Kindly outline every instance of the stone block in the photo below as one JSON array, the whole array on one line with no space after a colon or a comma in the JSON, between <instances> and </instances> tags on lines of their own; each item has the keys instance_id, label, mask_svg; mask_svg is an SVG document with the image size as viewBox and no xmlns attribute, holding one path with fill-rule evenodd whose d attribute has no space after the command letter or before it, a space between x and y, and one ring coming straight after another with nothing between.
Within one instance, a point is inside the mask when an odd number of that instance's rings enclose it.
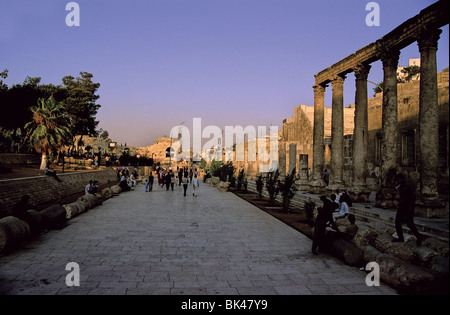
<instances>
[{"instance_id":1,"label":"stone block","mask_svg":"<svg viewBox=\"0 0 450 315\"><path fill-rule=\"evenodd\" d=\"M417 258L417 254L415 250L410 246L406 243L398 242L392 243L393 237L387 234L379 234L372 243L375 248L384 253L391 255L400 259L411 263Z\"/></svg>"},{"instance_id":2,"label":"stone block","mask_svg":"<svg viewBox=\"0 0 450 315\"><path fill-rule=\"evenodd\" d=\"M421 267L413 265L407 262L388 254L382 253L370 245L364 247L364 258L365 262L376 262L380 268L380 279L398 290L402 293L415 293L413 294L429 293L424 291L429 290L433 287L433 283L435 283L436 279L433 273Z\"/></svg>"},{"instance_id":3,"label":"stone block","mask_svg":"<svg viewBox=\"0 0 450 315\"><path fill-rule=\"evenodd\" d=\"M230 182L224 182L220 181L218 185L218 187L221 192L225 192L229 191Z\"/></svg>"},{"instance_id":4,"label":"stone block","mask_svg":"<svg viewBox=\"0 0 450 315\"><path fill-rule=\"evenodd\" d=\"M13 216L8 216L0 219L0 253L10 250L14 248L27 239L31 235L29 225L25 222Z\"/></svg>"},{"instance_id":5,"label":"stone block","mask_svg":"<svg viewBox=\"0 0 450 315\"><path fill-rule=\"evenodd\" d=\"M104 188L101 192L102 197L106 200L107 199L112 198L114 194L111 188L107 187L109 188Z\"/></svg>"},{"instance_id":6,"label":"stone block","mask_svg":"<svg viewBox=\"0 0 450 315\"><path fill-rule=\"evenodd\" d=\"M31 235L35 235L41 232L43 227L42 218L41 214L37 211L32 209L28 210L27 211L28 215L28 219L27 222L30 228Z\"/></svg>"},{"instance_id":7,"label":"stone block","mask_svg":"<svg viewBox=\"0 0 450 315\"><path fill-rule=\"evenodd\" d=\"M209 182L208 182L212 187L216 187L218 186L220 182L220 178L218 177L211 177L210 179L209 177Z\"/></svg>"},{"instance_id":8,"label":"stone block","mask_svg":"<svg viewBox=\"0 0 450 315\"><path fill-rule=\"evenodd\" d=\"M364 253L362 249L361 249L352 242L342 238L339 233L328 231L325 235L323 243L326 244L324 249L324 245L320 247L321 252L323 250L330 252L340 259L346 263L351 266L355 266L359 267L363 264L364 260L363 261Z\"/></svg>"},{"instance_id":9,"label":"stone block","mask_svg":"<svg viewBox=\"0 0 450 315\"><path fill-rule=\"evenodd\" d=\"M70 204L64 205L64 207L66 210L66 217L68 220L73 218L86 211L86 207L84 203L81 201L76 201Z\"/></svg>"},{"instance_id":10,"label":"stone block","mask_svg":"<svg viewBox=\"0 0 450 315\"><path fill-rule=\"evenodd\" d=\"M77 201L80 201L84 203L86 207L87 210L91 209L99 205L99 201L96 195L92 194L87 194L78 198Z\"/></svg>"},{"instance_id":11,"label":"stone block","mask_svg":"<svg viewBox=\"0 0 450 315\"><path fill-rule=\"evenodd\" d=\"M121 187L119 185L115 185L111 187L111 188L113 195L117 195L121 193L122 191Z\"/></svg>"},{"instance_id":12,"label":"stone block","mask_svg":"<svg viewBox=\"0 0 450 315\"><path fill-rule=\"evenodd\" d=\"M58 204L54 204L41 211L40 212L42 218L43 226L46 229L58 229L62 227L66 222L67 221L66 214L66 208L62 205Z\"/></svg>"},{"instance_id":13,"label":"stone block","mask_svg":"<svg viewBox=\"0 0 450 315\"><path fill-rule=\"evenodd\" d=\"M378 232L370 227L366 225L358 225L358 229L355 236L354 236L353 240L356 245L362 247L362 246L366 246L374 242L374 241L378 235Z\"/></svg>"}]
</instances>

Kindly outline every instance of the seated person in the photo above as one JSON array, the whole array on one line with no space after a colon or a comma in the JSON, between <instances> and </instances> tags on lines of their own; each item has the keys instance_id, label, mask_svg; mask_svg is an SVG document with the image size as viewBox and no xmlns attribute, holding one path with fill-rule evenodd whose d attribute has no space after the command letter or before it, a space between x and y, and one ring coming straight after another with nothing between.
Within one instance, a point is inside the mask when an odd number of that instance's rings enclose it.
<instances>
[{"instance_id":1,"label":"seated person","mask_svg":"<svg viewBox=\"0 0 450 315\"><path fill-rule=\"evenodd\" d=\"M45 175L54 177L58 182L62 182L61 181L57 175L56 176L56 171L53 170L50 166L49 164L47 167L46 165L45 171Z\"/></svg>"},{"instance_id":2,"label":"seated person","mask_svg":"<svg viewBox=\"0 0 450 315\"><path fill-rule=\"evenodd\" d=\"M350 240L349 241L353 239L357 232L358 228L358 227L355 223L356 219L354 215L353 214L349 214L348 216L348 220L350 223L350 225L346 226L344 232L343 230L344 238L348 240Z\"/></svg>"},{"instance_id":3,"label":"seated person","mask_svg":"<svg viewBox=\"0 0 450 315\"><path fill-rule=\"evenodd\" d=\"M129 191L130 189L129 185L128 184L127 179L124 174L123 176L122 174L121 180L119 184L120 188L121 186L122 191Z\"/></svg>"}]
</instances>

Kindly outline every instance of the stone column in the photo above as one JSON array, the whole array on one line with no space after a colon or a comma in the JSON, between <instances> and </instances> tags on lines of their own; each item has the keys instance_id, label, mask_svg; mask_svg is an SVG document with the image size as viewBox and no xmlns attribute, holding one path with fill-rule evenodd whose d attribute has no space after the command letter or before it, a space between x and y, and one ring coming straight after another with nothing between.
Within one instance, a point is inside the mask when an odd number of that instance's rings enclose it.
<instances>
[{"instance_id":1,"label":"stone column","mask_svg":"<svg viewBox=\"0 0 450 315\"><path fill-rule=\"evenodd\" d=\"M438 144L439 136L438 88L437 79L437 74L436 53L441 30L437 29L422 31L418 39L418 45L421 59L420 74L419 118L419 149L420 153L419 157L420 173L420 190L421 200L424 205L433 208L438 208L440 204L438 191L437 187L439 150ZM432 215L429 212L427 216Z\"/></svg>"},{"instance_id":2,"label":"stone column","mask_svg":"<svg viewBox=\"0 0 450 315\"><path fill-rule=\"evenodd\" d=\"M313 85L314 93L314 115L313 138L313 180L311 183L311 191L314 193L320 193L325 185L325 184L322 178L323 173L324 157L324 103L325 91L326 87L322 85Z\"/></svg>"},{"instance_id":3,"label":"stone column","mask_svg":"<svg viewBox=\"0 0 450 315\"><path fill-rule=\"evenodd\" d=\"M381 59L383 65L384 77L383 92L382 115L382 130L381 153L381 188L377 194L376 201L377 205L384 208L392 208L396 199L395 182L394 182L397 169L397 148L398 126L397 82L397 71L400 52L397 50L392 51L386 51L382 54Z\"/></svg>"},{"instance_id":4,"label":"stone column","mask_svg":"<svg viewBox=\"0 0 450 315\"><path fill-rule=\"evenodd\" d=\"M355 104L354 129L353 138L352 163L353 173L352 186L349 190L352 192L354 200L360 202L367 202L371 191L367 189L366 181L367 171L367 166L368 132L368 97L367 80L371 65L359 64L352 70L354 70L356 81Z\"/></svg>"},{"instance_id":5,"label":"stone column","mask_svg":"<svg viewBox=\"0 0 450 315\"><path fill-rule=\"evenodd\" d=\"M286 143L284 140L280 140L278 144L278 157L279 163L278 168L281 176L286 176Z\"/></svg>"},{"instance_id":6,"label":"stone column","mask_svg":"<svg viewBox=\"0 0 450 315\"><path fill-rule=\"evenodd\" d=\"M342 186L343 184L344 156L344 112L343 89L345 76L336 76L332 81L332 119L331 142L331 159L330 184L328 188L334 190Z\"/></svg>"},{"instance_id":7,"label":"stone column","mask_svg":"<svg viewBox=\"0 0 450 315\"><path fill-rule=\"evenodd\" d=\"M291 174L294 168L297 170L298 170L296 163L297 151L297 146L295 143L291 143L290 145L289 143L289 160L288 173Z\"/></svg>"}]
</instances>

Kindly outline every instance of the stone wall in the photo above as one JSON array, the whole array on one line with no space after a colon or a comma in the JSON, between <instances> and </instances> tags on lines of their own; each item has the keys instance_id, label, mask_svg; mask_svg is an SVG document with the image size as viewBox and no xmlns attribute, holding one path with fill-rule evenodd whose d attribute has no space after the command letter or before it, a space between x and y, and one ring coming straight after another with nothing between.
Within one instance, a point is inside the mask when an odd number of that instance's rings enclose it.
<instances>
[{"instance_id":1,"label":"stone wall","mask_svg":"<svg viewBox=\"0 0 450 315\"><path fill-rule=\"evenodd\" d=\"M43 205L52 203L56 203L61 199L67 196L79 193L83 193L85 187L91 179L98 181L100 186L117 181L116 172L110 168L102 170L59 174L58 175L62 182L58 182L55 178L48 176L40 176L16 179L0 180L0 218L8 215L13 206L20 200L22 196L27 194L31 197L29 203L32 208L38 209Z\"/></svg>"},{"instance_id":2,"label":"stone wall","mask_svg":"<svg viewBox=\"0 0 450 315\"><path fill-rule=\"evenodd\" d=\"M0 165L10 166L13 165L19 165L23 166L35 164L40 164L41 160L41 156L38 154L15 154L3 153L1 154L0 155Z\"/></svg>"},{"instance_id":3,"label":"stone wall","mask_svg":"<svg viewBox=\"0 0 450 315\"><path fill-rule=\"evenodd\" d=\"M313 165L313 128L314 106L300 105L294 109L294 116L288 118L283 121L283 128L281 132L281 137L280 141L284 147L285 150L281 150L281 152L285 152L285 157L279 157L279 160L286 160L286 168L285 172L289 172L289 165L295 165L298 174L299 171L300 155L308 155L308 167L312 169ZM344 109L344 135L348 135L353 133L354 125L354 105L350 105ZM332 111L330 107L326 107L324 110L324 138L331 138L331 121ZM292 156L289 147L294 144L296 145L296 162L292 164L288 157Z\"/></svg>"}]
</instances>

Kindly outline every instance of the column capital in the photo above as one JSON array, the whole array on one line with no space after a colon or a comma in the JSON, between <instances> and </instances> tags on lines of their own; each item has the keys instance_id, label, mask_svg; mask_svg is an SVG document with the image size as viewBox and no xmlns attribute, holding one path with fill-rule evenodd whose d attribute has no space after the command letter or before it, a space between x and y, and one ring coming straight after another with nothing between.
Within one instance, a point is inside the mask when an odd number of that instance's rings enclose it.
<instances>
[{"instance_id":1,"label":"column capital","mask_svg":"<svg viewBox=\"0 0 450 315\"><path fill-rule=\"evenodd\" d=\"M317 84L313 86L314 94L316 96L320 97L324 97L326 88L327 87L320 84Z\"/></svg>"},{"instance_id":2,"label":"column capital","mask_svg":"<svg viewBox=\"0 0 450 315\"><path fill-rule=\"evenodd\" d=\"M356 79L357 80L367 80L371 67L371 65L360 63L358 63L353 69Z\"/></svg>"},{"instance_id":3,"label":"column capital","mask_svg":"<svg viewBox=\"0 0 450 315\"><path fill-rule=\"evenodd\" d=\"M383 66L383 68L389 67L390 68L395 68L395 70L398 66L398 63L400 55L400 51L398 50L385 50L380 54L380 58L382 62Z\"/></svg>"},{"instance_id":4,"label":"column capital","mask_svg":"<svg viewBox=\"0 0 450 315\"><path fill-rule=\"evenodd\" d=\"M419 51L432 49L437 50L438 45L438 41L442 32L443 31L437 28L435 29L425 29L421 30L417 37L417 41L419 49Z\"/></svg>"},{"instance_id":5,"label":"column capital","mask_svg":"<svg viewBox=\"0 0 450 315\"><path fill-rule=\"evenodd\" d=\"M335 86L336 87L341 88L343 87L346 76L336 75L331 79L331 83L334 89Z\"/></svg>"}]
</instances>

